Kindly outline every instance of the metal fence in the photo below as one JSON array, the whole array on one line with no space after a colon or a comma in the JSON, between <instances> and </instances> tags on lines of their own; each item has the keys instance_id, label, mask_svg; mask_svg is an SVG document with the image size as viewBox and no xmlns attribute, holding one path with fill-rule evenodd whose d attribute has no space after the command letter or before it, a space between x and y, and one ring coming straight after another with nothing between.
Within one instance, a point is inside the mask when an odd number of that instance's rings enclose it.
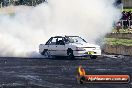
<instances>
[{"instance_id":1,"label":"metal fence","mask_svg":"<svg viewBox=\"0 0 132 88\"><path fill-rule=\"evenodd\" d=\"M121 20L119 21L121 28L122 29L132 29L132 20Z\"/></svg>"}]
</instances>

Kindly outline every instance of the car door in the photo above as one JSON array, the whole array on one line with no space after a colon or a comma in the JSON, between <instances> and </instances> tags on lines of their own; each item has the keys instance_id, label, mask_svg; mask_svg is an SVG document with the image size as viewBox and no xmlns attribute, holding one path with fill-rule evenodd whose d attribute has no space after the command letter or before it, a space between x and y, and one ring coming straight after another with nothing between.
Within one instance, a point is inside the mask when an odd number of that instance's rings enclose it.
<instances>
[{"instance_id":1,"label":"car door","mask_svg":"<svg viewBox=\"0 0 132 88\"><path fill-rule=\"evenodd\" d=\"M56 39L58 38L52 38L49 42L47 46L48 48L49 53L52 55L56 55Z\"/></svg>"},{"instance_id":2,"label":"car door","mask_svg":"<svg viewBox=\"0 0 132 88\"><path fill-rule=\"evenodd\" d=\"M56 49L56 53L55 51L56 55L61 56L66 56L67 54L66 55L67 51L66 53L65 41L64 43L63 38L59 38L57 39L58 43L57 42L55 47Z\"/></svg>"}]
</instances>

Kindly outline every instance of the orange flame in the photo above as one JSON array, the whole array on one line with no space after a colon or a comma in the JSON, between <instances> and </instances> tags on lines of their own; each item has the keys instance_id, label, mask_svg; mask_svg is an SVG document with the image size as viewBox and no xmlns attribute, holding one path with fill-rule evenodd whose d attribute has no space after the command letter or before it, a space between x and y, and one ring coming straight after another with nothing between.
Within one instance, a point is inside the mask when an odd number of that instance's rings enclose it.
<instances>
[{"instance_id":1,"label":"orange flame","mask_svg":"<svg viewBox=\"0 0 132 88\"><path fill-rule=\"evenodd\" d=\"M83 67L81 66L79 66L78 70L79 76L84 76L86 73Z\"/></svg>"}]
</instances>

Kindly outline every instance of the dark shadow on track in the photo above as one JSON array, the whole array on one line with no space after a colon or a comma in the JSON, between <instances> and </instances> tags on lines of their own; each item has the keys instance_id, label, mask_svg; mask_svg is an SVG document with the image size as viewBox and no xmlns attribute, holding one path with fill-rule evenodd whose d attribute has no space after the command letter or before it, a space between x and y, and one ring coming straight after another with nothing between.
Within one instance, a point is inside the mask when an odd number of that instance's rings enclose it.
<instances>
[{"instance_id":1,"label":"dark shadow on track","mask_svg":"<svg viewBox=\"0 0 132 88\"><path fill-rule=\"evenodd\" d=\"M105 56L100 56L96 59L90 59L90 57L76 57L72 59L70 59L64 56L58 56L47 58L43 56L39 56L41 57L0 57L0 59L36 59L49 60L73 60L71 61L78 60L95 60L93 61L98 60L102 58L105 58Z\"/></svg>"},{"instance_id":2,"label":"dark shadow on track","mask_svg":"<svg viewBox=\"0 0 132 88\"><path fill-rule=\"evenodd\" d=\"M42 59L55 60L74 60L72 61L77 60L92 60L90 58L86 57L78 57L71 59L68 58L63 56L56 56L58 57L48 58L28 58L31 59Z\"/></svg>"},{"instance_id":3,"label":"dark shadow on track","mask_svg":"<svg viewBox=\"0 0 132 88\"><path fill-rule=\"evenodd\" d=\"M76 57L77 58L69 59L70 58L64 57L64 56L57 56L57 57L53 57L53 58L45 58L45 57L40 57L40 58L39 57L0 57L0 59L43 59L43 60L46 59L47 60L48 59L48 60L92 60L92 59L88 58L88 57ZM94 59L93 60L94 60Z\"/></svg>"}]
</instances>

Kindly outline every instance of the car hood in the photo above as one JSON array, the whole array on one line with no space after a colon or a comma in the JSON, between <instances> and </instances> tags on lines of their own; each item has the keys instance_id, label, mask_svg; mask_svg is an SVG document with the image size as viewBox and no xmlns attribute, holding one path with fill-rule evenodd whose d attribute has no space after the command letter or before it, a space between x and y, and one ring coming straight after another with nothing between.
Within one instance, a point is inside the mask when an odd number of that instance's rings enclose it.
<instances>
[{"instance_id":1,"label":"car hood","mask_svg":"<svg viewBox=\"0 0 132 88\"><path fill-rule=\"evenodd\" d=\"M77 47L96 47L100 48L100 46L95 44L87 43L71 43L71 45L75 45Z\"/></svg>"}]
</instances>

